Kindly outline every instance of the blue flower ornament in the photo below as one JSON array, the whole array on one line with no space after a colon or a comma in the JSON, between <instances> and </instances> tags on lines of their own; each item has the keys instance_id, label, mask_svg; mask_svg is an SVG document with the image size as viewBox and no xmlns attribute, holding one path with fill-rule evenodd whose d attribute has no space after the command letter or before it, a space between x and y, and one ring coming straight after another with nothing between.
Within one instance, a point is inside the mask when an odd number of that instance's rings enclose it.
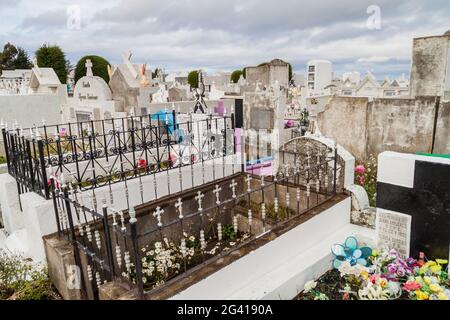
<instances>
[{"instance_id":1,"label":"blue flower ornament","mask_svg":"<svg viewBox=\"0 0 450 320\"><path fill-rule=\"evenodd\" d=\"M334 268L338 269L341 264L345 261L349 262L351 266L358 264L365 266L367 265L367 259L372 253L372 249L366 246L362 247L358 247L358 242L356 238L352 236L348 236L344 243L345 244L334 244L331 249L332 252L335 257L332 264Z\"/></svg>"}]
</instances>

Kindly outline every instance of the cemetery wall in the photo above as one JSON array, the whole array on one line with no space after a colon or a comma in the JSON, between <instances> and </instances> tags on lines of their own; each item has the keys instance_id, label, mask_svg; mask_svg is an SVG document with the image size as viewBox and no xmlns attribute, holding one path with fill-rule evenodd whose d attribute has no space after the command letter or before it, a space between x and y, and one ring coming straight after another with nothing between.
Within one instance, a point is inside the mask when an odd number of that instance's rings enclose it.
<instances>
[{"instance_id":1,"label":"cemetery wall","mask_svg":"<svg viewBox=\"0 0 450 320\"><path fill-rule=\"evenodd\" d=\"M41 125L43 119L45 119L47 123L57 123L61 122L61 116L60 112L61 106L60 97L56 95L44 94L34 94L30 95L0 95L0 118L2 118L4 122L7 122L10 128L17 119L17 123L24 128L28 128L34 125ZM0 142L0 155L5 155L3 141ZM1 136L0 139L4 139Z\"/></svg>"},{"instance_id":2,"label":"cemetery wall","mask_svg":"<svg viewBox=\"0 0 450 320\"><path fill-rule=\"evenodd\" d=\"M358 159L366 158L367 124L366 126L368 109L367 111L368 98L335 97L328 105L323 112L318 113L317 118L319 128L321 133L325 136L335 140L340 144Z\"/></svg>"},{"instance_id":3,"label":"cemetery wall","mask_svg":"<svg viewBox=\"0 0 450 320\"><path fill-rule=\"evenodd\" d=\"M411 93L412 97L421 96L425 96L440 95L441 85L444 84L444 80L446 76L446 68L448 61L448 55L449 41L450 37L446 36L433 36L429 37L417 38L413 40L411 77Z\"/></svg>"},{"instance_id":4,"label":"cemetery wall","mask_svg":"<svg viewBox=\"0 0 450 320\"><path fill-rule=\"evenodd\" d=\"M324 111L318 114L317 119L319 130L325 136L334 139L358 159L365 159L371 154L377 154L384 151L411 152L430 152L432 148L436 106L435 97L419 97L415 99L403 98L380 98L369 102L367 98L351 97L335 97L329 102ZM434 153L450 154L449 130L450 122L450 103L440 103L436 122L436 129L434 135Z\"/></svg>"},{"instance_id":5,"label":"cemetery wall","mask_svg":"<svg viewBox=\"0 0 450 320\"><path fill-rule=\"evenodd\" d=\"M439 154L450 154L450 102L440 103L436 126L435 145L434 149L434 153Z\"/></svg>"},{"instance_id":6,"label":"cemetery wall","mask_svg":"<svg viewBox=\"0 0 450 320\"><path fill-rule=\"evenodd\" d=\"M368 104L367 138L367 151L366 156L373 154L377 154L383 151L393 151L410 153L419 152L429 152L431 148L433 132L435 107L435 97L421 97L417 99L376 99L372 102Z\"/></svg>"}]
</instances>

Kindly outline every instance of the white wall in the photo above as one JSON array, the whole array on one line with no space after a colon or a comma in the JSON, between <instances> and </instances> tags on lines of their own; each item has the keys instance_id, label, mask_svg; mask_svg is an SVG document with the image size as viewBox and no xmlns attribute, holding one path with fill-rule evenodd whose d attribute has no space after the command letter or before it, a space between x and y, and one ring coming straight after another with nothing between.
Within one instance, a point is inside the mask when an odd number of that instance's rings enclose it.
<instances>
[{"instance_id":1,"label":"white wall","mask_svg":"<svg viewBox=\"0 0 450 320\"><path fill-rule=\"evenodd\" d=\"M42 125L42 120L45 119L47 124L53 124L60 123L61 119L60 110L60 97L56 95L42 94L32 94L28 95L0 95L0 116L5 122L7 121L10 128L16 119L20 126L27 128L33 126L34 124L38 125Z\"/></svg>"}]
</instances>

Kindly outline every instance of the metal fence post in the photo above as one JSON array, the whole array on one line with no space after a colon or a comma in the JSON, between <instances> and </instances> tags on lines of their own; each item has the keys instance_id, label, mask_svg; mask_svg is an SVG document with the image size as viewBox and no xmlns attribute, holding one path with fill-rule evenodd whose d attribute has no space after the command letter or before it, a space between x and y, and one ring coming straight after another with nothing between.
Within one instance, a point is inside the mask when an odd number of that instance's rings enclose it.
<instances>
[{"instance_id":1,"label":"metal fence post","mask_svg":"<svg viewBox=\"0 0 450 320\"><path fill-rule=\"evenodd\" d=\"M103 216L102 220L103 224L104 232L106 247L107 255L110 269L111 279L109 280L113 280L115 277L115 273L114 258L113 254L111 238L110 233L108 219L108 209L106 203L106 199L103 199Z\"/></svg>"},{"instance_id":2,"label":"metal fence post","mask_svg":"<svg viewBox=\"0 0 450 320\"><path fill-rule=\"evenodd\" d=\"M9 173L11 172L10 163L9 154L8 139L7 132L6 128L2 128L2 133L4 145L5 154L8 171Z\"/></svg>"},{"instance_id":3,"label":"metal fence post","mask_svg":"<svg viewBox=\"0 0 450 320\"><path fill-rule=\"evenodd\" d=\"M36 142L38 142L38 148L40 165L41 167L42 181L44 189L45 198L49 200L50 195L48 182L47 179L47 175L45 162L44 149L44 143L42 139L40 139Z\"/></svg>"},{"instance_id":4,"label":"metal fence post","mask_svg":"<svg viewBox=\"0 0 450 320\"><path fill-rule=\"evenodd\" d=\"M57 201L55 193L55 181L53 175L50 178L50 185L52 196L55 214L56 221L57 227L58 235L60 238L62 234L61 231L61 221L60 223L58 208Z\"/></svg>"},{"instance_id":5,"label":"metal fence post","mask_svg":"<svg viewBox=\"0 0 450 320\"><path fill-rule=\"evenodd\" d=\"M136 213L134 208L132 205L129 211L130 219L129 218L130 225L131 237L133 249L135 263L136 273L136 282L138 290L139 297L142 299L144 296L143 284L142 275L142 270L141 261L140 257L138 244L137 225Z\"/></svg>"},{"instance_id":6,"label":"metal fence post","mask_svg":"<svg viewBox=\"0 0 450 320\"><path fill-rule=\"evenodd\" d=\"M76 238L76 234L74 226L73 221L67 185L65 183L61 178L63 184L61 187L64 196L64 200L66 207L67 216L70 229L70 242L74 250L74 257L76 265L78 266L80 270L81 294L84 300L86 293L85 282L84 277L80 254Z\"/></svg>"}]
</instances>

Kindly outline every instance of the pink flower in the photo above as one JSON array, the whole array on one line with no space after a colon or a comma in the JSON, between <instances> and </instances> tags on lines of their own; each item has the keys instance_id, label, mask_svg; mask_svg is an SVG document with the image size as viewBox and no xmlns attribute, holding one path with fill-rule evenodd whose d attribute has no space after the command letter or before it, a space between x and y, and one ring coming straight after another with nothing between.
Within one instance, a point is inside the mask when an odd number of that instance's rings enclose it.
<instances>
[{"instance_id":1,"label":"pink flower","mask_svg":"<svg viewBox=\"0 0 450 320\"><path fill-rule=\"evenodd\" d=\"M365 180L364 176L358 176L357 179L359 185L364 185L365 181Z\"/></svg>"},{"instance_id":2,"label":"pink flower","mask_svg":"<svg viewBox=\"0 0 450 320\"><path fill-rule=\"evenodd\" d=\"M413 280L408 280L407 282L403 284L403 289L407 291L413 291L417 290L421 288L421 285L417 282Z\"/></svg>"},{"instance_id":3,"label":"pink flower","mask_svg":"<svg viewBox=\"0 0 450 320\"><path fill-rule=\"evenodd\" d=\"M365 168L363 165L359 165L355 167L355 172L358 174L364 174L366 169Z\"/></svg>"},{"instance_id":4,"label":"pink flower","mask_svg":"<svg viewBox=\"0 0 450 320\"><path fill-rule=\"evenodd\" d=\"M378 276L376 274L372 274L374 275L371 275L369 279L371 283L372 282L374 284L376 283Z\"/></svg>"}]
</instances>

